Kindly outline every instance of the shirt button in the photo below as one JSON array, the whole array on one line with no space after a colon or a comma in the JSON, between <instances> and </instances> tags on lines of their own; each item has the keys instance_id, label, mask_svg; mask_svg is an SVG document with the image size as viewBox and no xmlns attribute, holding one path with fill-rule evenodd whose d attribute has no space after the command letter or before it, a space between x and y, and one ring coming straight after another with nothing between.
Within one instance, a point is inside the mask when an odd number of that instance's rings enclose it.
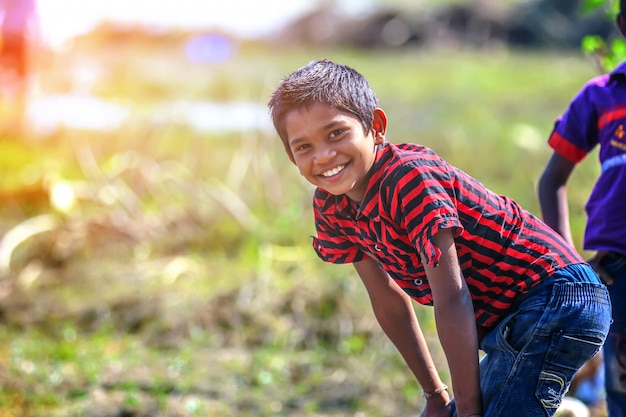
<instances>
[{"instance_id":1,"label":"shirt button","mask_svg":"<svg viewBox=\"0 0 626 417\"><path fill-rule=\"evenodd\" d=\"M377 251L381 251L380 247L376 244L374 247L375 250Z\"/></svg>"},{"instance_id":2,"label":"shirt button","mask_svg":"<svg viewBox=\"0 0 626 417\"><path fill-rule=\"evenodd\" d=\"M422 285L423 281L418 279L414 279L413 282L413 283L415 286L419 286Z\"/></svg>"}]
</instances>

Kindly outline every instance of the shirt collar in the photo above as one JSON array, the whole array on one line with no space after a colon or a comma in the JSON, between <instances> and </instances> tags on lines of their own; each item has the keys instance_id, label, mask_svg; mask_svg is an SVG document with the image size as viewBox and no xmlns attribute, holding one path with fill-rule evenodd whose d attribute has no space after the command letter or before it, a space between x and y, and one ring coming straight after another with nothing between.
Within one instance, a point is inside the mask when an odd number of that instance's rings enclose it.
<instances>
[{"instance_id":1,"label":"shirt collar","mask_svg":"<svg viewBox=\"0 0 626 417\"><path fill-rule=\"evenodd\" d=\"M347 197L345 194L339 195L330 195L323 210L325 212L332 211L340 217L346 218L357 219L362 215L371 219L375 219L379 217L379 201L382 174L384 169L391 157L392 153L390 144L386 143L378 147L374 163L371 169L371 176L363 199L358 205Z\"/></svg>"}]
</instances>

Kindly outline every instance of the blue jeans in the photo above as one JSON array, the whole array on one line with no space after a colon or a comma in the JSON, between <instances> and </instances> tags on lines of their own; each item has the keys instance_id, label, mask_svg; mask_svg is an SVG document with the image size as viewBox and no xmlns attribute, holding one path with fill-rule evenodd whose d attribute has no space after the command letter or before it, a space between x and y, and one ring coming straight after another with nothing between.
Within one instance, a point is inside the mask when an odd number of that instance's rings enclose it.
<instances>
[{"instance_id":1,"label":"blue jeans","mask_svg":"<svg viewBox=\"0 0 626 417\"><path fill-rule=\"evenodd\" d=\"M609 417L626 417L626 256L615 253L610 253L603 258L601 265L613 277L614 281L608 288L613 306L613 320L607 340L603 348L607 409Z\"/></svg>"},{"instance_id":2,"label":"blue jeans","mask_svg":"<svg viewBox=\"0 0 626 417\"><path fill-rule=\"evenodd\" d=\"M480 364L482 397L484 417L524 417L551 416L555 413L577 370L600 350L609 330L611 319L611 307L608 292L591 267L585 264L570 265L554 273L552 277L529 292L520 302L517 308L508 315L482 340L480 348L485 354Z\"/></svg>"}]
</instances>

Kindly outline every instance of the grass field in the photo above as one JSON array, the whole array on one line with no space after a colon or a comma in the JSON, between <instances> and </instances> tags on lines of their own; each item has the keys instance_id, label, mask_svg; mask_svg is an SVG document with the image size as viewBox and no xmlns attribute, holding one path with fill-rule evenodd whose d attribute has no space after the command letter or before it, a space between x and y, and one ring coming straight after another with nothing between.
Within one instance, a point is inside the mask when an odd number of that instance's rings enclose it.
<instances>
[{"instance_id":1,"label":"grass field","mask_svg":"<svg viewBox=\"0 0 626 417\"><path fill-rule=\"evenodd\" d=\"M256 44L238 45L234 56L225 62L200 64L188 61L179 42L105 44L91 38L66 51L45 57L39 72L39 95L82 93L129 109L131 116L111 130L82 130L59 126L46 132L4 128L0 134L0 232L4 237L0 258L4 260L0 293L0 416L412 416L421 411L420 389L374 321L365 294L350 267L323 265L309 248L312 232L310 189L287 160L276 136L269 130L201 132L179 121L154 119L154 108L174 102L250 103L263 106L280 78L314 58L331 58L355 67L369 79L390 119L389 141L416 141L432 147L451 162L537 213L536 181L549 153L545 142L553 121L584 82L596 73L583 56L552 53L516 53L508 51L424 50L370 51L342 49L316 50L309 48L283 50ZM597 172L593 155L576 172L570 192L573 231L579 243L584 222L583 205ZM449 381L429 308L416 307L445 381ZM67 198L51 206L50 195Z\"/></svg>"}]
</instances>

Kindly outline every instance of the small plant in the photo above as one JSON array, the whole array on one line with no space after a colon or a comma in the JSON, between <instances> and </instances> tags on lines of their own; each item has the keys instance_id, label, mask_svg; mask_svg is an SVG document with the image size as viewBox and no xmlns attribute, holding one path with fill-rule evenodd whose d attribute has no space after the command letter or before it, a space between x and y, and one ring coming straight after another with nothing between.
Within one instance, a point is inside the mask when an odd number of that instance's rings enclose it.
<instances>
[{"instance_id":1,"label":"small plant","mask_svg":"<svg viewBox=\"0 0 626 417\"><path fill-rule=\"evenodd\" d=\"M597 35L588 35L583 38L581 46L582 51L593 59L595 65L602 74L610 71L620 63L626 59L626 42L623 38L619 37L607 40ZM614 24L615 17L619 11L619 1L615 0L585 0L582 5L581 9L582 13L592 13L602 9L606 13L607 19L607 24Z\"/></svg>"}]
</instances>

